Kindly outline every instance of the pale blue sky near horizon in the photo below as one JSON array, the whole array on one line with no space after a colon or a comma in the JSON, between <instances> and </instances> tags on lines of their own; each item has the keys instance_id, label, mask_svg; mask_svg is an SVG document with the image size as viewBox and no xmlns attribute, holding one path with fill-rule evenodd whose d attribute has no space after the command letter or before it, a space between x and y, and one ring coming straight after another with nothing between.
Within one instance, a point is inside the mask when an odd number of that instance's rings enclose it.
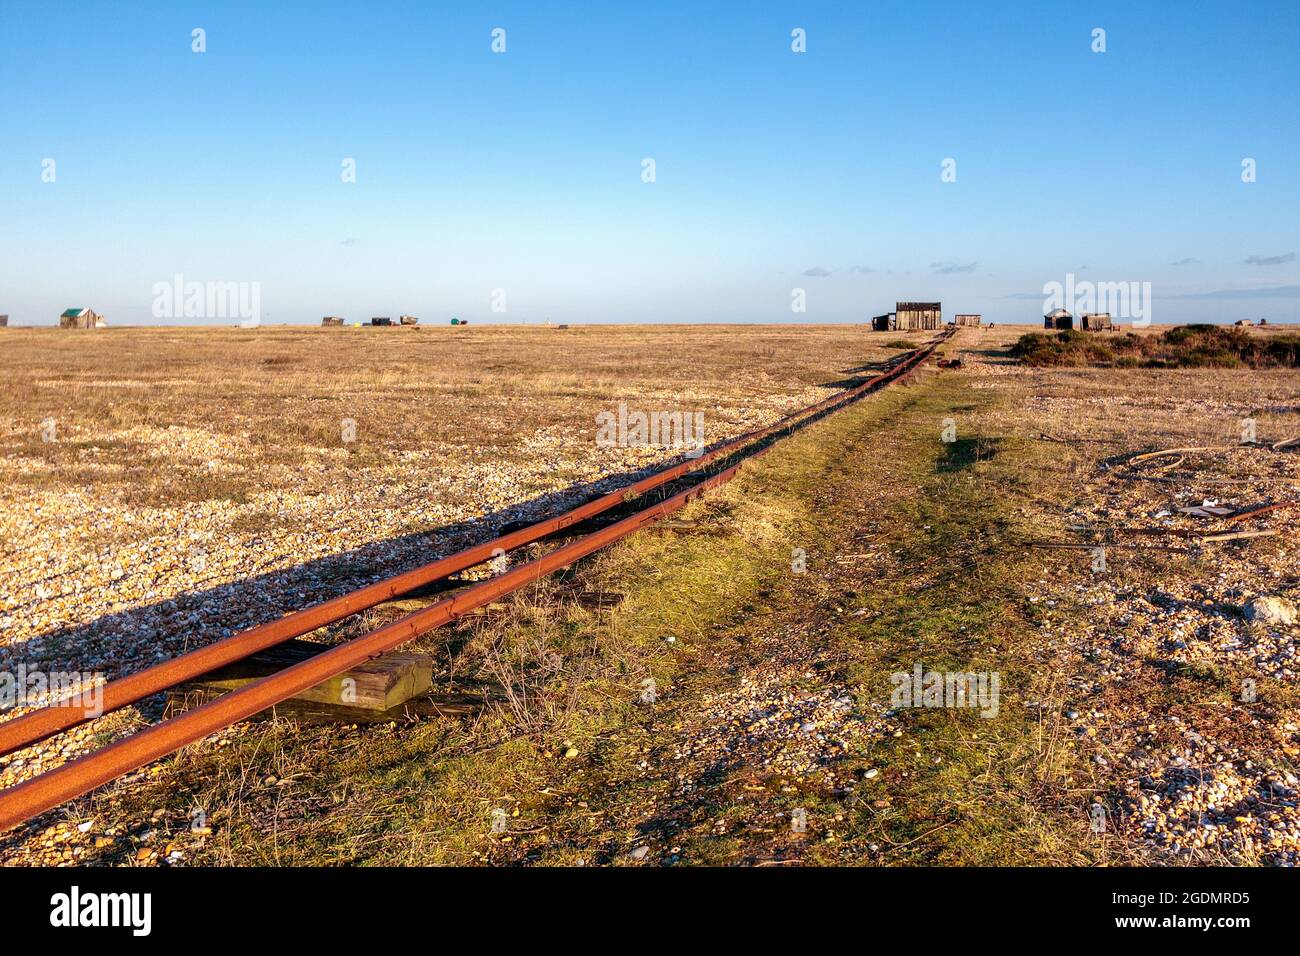
<instances>
[{"instance_id":1,"label":"pale blue sky near horizon","mask_svg":"<svg viewBox=\"0 0 1300 956\"><path fill-rule=\"evenodd\" d=\"M173 280L258 283L265 323L412 313L431 323L457 315L475 322L860 322L902 300L942 300L945 313L980 312L994 322L1041 322L1044 282L1151 282L1153 321L1300 320L1300 3L868 3L446 4L424 3L41 3L6 0L0 6L0 305L13 324L51 324L66 306L90 305L115 324L173 324L152 317L153 285ZM806 30L807 53L791 52L792 29ZM207 52L191 52L193 28L206 30ZM807 312L791 312L792 289L805 289ZM1256 160L1257 182L1242 182L1242 159ZM341 182L343 159L356 160L356 183ZM1106 29L1106 53L1091 51L1095 27ZM490 49L495 27L506 30L506 53ZM506 313L491 312L493 289L505 290ZM956 160L956 182L940 180L944 159ZM655 159L656 182L641 181L645 157ZM44 159L56 160L56 181L41 181Z\"/></svg>"}]
</instances>

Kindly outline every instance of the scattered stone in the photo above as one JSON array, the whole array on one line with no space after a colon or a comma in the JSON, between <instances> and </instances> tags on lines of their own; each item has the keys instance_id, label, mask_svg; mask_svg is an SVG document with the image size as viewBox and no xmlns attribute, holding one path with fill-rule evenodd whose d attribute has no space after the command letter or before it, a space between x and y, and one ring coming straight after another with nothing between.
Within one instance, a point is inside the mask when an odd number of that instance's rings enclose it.
<instances>
[{"instance_id":1,"label":"scattered stone","mask_svg":"<svg viewBox=\"0 0 1300 956\"><path fill-rule=\"evenodd\" d=\"M1261 596L1253 599L1245 605L1244 612L1248 620L1265 624L1290 625L1295 623L1297 619L1297 609L1295 604L1285 598L1278 596Z\"/></svg>"}]
</instances>

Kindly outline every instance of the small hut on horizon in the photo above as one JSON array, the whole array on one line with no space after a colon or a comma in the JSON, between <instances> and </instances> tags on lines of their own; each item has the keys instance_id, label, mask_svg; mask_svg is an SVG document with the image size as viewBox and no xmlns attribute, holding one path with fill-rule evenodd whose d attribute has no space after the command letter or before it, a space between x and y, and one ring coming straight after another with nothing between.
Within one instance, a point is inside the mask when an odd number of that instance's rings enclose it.
<instances>
[{"instance_id":1,"label":"small hut on horizon","mask_svg":"<svg viewBox=\"0 0 1300 956\"><path fill-rule=\"evenodd\" d=\"M1112 321L1110 313L1084 313L1081 315L1080 328L1086 331L1113 331L1114 327Z\"/></svg>"},{"instance_id":2,"label":"small hut on horizon","mask_svg":"<svg viewBox=\"0 0 1300 956\"><path fill-rule=\"evenodd\" d=\"M340 327L345 324L345 320L343 317L331 316L326 316L322 318L321 327Z\"/></svg>"},{"instance_id":3,"label":"small hut on horizon","mask_svg":"<svg viewBox=\"0 0 1300 956\"><path fill-rule=\"evenodd\" d=\"M1063 308L1058 308L1044 316L1044 328L1048 330L1071 330L1073 327L1073 314Z\"/></svg>"},{"instance_id":4,"label":"small hut on horizon","mask_svg":"<svg viewBox=\"0 0 1300 956\"><path fill-rule=\"evenodd\" d=\"M982 314L955 314L953 322L956 327L979 327L982 322Z\"/></svg>"},{"instance_id":5,"label":"small hut on horizon","mask_svg":"<svg viewBox=\"0 0 1300 956\"><path fill-rule=\"evenodd\" d=\"M87 307L73 307L63 311L59 318L59 328L79 328L83 329L98 328L103 328L107 326L106 318Z\"/></svg>"}]
</instances>

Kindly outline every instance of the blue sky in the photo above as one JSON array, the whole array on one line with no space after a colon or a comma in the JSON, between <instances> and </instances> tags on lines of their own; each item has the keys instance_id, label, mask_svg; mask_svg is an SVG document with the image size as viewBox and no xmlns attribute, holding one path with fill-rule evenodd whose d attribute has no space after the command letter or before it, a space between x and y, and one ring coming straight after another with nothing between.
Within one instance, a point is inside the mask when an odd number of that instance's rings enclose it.
<instances>
[{"instance_id":1,"label":"blue sky","mask_svg":"<svg viewBox=\"0 0 1300 956\"><path fill-rule=\"evenodd\" d=\"M412 313L432 322L458 315L477 321L858 322L902 299L930 299L1001 322L1039 321L1046 281L1151 281L1155 322L1300 318L1300 3L673 3L42 3L6 0L0 6L0 308L16 324L50 323L65 306L90 304L116 324L152 323L153 285L181 273L187 281L259 282L264 322ZM193 28L206 30L207 53L191 52ZM793 28L806 30L807 53L791 52ZM493 28L506 29L506 53L491 52ZM1106 29L1106 53L1091 52L1093 28ZM1256 160L1257 182L1242 183L1242 159ZM807 312L791 312L792 289L805 289ZM343 159L356 160L356 183L341 182ZM493 289L505 290L506 313L491 312ZM944 159L956 160L956 182L940 181ZM654 158L656 182L641 181L645 157ZM44 159L55 159L55 182L42 182Z\"/></svg>"}]
</instances>

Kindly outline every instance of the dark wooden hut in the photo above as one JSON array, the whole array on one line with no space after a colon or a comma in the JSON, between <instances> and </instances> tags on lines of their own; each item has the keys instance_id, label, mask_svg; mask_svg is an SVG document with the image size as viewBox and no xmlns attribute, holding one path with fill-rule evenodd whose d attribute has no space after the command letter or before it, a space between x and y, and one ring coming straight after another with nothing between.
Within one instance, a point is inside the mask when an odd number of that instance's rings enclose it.
<instances>
[{"instance_id":1,"label":"dark wooden hut","mask_svg":"<svg viewBox=\"0 0 1300 956\"><path fill-rule=\"evenodd\" d=\"M941 302L902 302L896 303L895 329L899 331L924 330L939 330L942 326Z\"/></svg>"},{"instance_id":2,"label":"dark wooden hut","mask_svg":"<svg viewBox=\"0 0 1300 956\"><path fill-rule=\"evenodd\" d=\"M1073 314L1063 308L1059 308L1044 316L1044 328L1048 330L1069 330L1073 328Z\"/></svg>"}]
</instances>

